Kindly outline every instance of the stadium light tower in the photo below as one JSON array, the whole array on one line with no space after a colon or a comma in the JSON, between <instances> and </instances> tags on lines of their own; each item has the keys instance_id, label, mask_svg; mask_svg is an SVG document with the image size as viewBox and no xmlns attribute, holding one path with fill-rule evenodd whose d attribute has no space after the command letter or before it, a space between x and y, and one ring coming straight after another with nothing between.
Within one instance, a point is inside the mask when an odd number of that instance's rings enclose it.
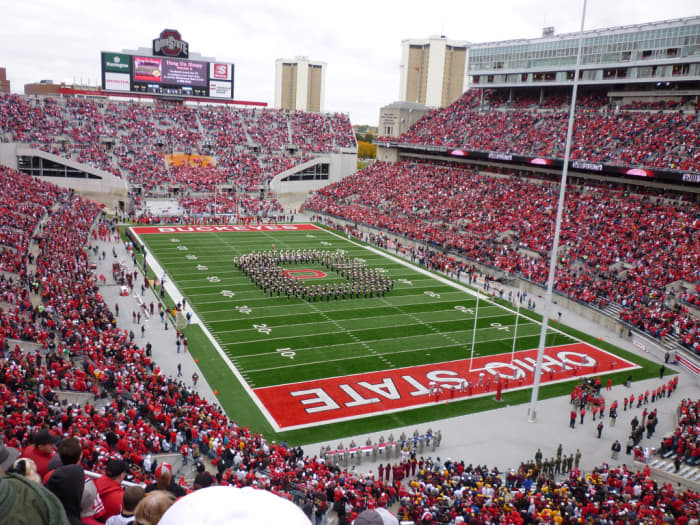
<instances>
[{"instance_id":1,"label":"stadium light tower","mask_svg":"<svg viewBox=\"0 0 700 525\"><path fill-rule=\"evenodd\" d=\"M558 256L559 241L565 196L572 135L575 117L575 109L582 51L583 37L587 0L583 0L583 5L576 64L575 68L566 140L565 151L555 225L555 229L551 252L549 269L541 329L540 333L531 402L528 412L528 422L536 422L536 412L544 350L545 347L549 316L552 301L553 287L555 278Z\"/></svg>"}]
</instances>

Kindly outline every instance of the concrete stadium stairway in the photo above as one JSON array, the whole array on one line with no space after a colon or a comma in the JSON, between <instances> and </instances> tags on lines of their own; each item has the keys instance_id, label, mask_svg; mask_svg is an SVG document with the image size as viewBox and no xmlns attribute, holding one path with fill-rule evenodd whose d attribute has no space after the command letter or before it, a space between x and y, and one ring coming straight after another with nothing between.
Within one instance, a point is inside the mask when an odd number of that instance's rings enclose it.
<instances>
[{"instance_id":1,"label":"concrete stadium stairway","mask_svg":"<svg viewBox=\"0 0 700 525\"><path fill-rule=\"evenodd\" d=\"M623 308L619 303L609 302L603 310L604 313L616 319L619 319L620 313L623 309Z\"/></svg>"},{"instance_id":2,"label":"concrete stadium stairway","mask_svg":"<svg viewBox=\"0 0 700 525\"><path fill-rule=\"evenodd\" d=\"M688 350L683 347L680 342L680 338L678 336L669 333L664 340L664 346L669 350L679 352L687 352Z\"/></svg>"},{"instance_id":3,"label":"concrete stadium stairway","mask_svg":"<svg viewBox=\"0 0 700 525\"><path fill-rule=\"evenodd\" d=\"M675 466L673 461L677 455L674 454L666 458L658 456L650 460L648 464L652 471L657 470L661 472L681 478L686 481L695 484L700 488L700 468L682 463L678 472L675 472Z\"/></svg>"}]
</instances>

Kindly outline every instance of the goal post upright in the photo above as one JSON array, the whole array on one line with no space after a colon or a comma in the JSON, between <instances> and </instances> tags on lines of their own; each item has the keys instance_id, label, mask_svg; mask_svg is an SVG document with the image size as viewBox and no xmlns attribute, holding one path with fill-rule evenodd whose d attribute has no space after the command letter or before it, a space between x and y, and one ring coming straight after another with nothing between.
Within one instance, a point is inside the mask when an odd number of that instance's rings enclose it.
<instances>
[{"instance_id":1,"label":"goal post upright","mask_svg":"<svg viewBox=\"0 0 700 525\"><path fill-rule=\"evenodd\" d=\"M583 5L576 63L574 75L569 115L565 150L557 209L554 234L550 258L549 273L547 283L538 348L531 402L528 411L528 422L535 422L538 396L541 377L541 372L549 318L549 312L551 308L553 289L557 265L559 242L564 203L572 137L575 118L575 109L580 70L583 41L583 32L585 20L587 0L583 0Z\"/></svg>"},{"instance_id":2,"label":"goal post upright","mask_svg":"<svg viewBox=\"0 0 700 525\"><path fill-rule=\"evenodd\" d=\"M471 348L471 354L469 362L469 373L471 373L474 354L475 341L477 328L478 314L479 304L479 300L481 292L479 291L477 285L476 302L473 330Z\"/></svg>"}]
</instances>

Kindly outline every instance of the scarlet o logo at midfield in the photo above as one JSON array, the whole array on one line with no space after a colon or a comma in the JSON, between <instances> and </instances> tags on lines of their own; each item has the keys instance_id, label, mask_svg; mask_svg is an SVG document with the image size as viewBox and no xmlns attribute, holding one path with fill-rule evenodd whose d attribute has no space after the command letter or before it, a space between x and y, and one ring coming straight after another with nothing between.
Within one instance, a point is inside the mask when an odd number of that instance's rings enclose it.
<instances>
[{"instance_id":1,"label":"scarlet o logo at midfield","mask_svg":"<svg viewBox=\"0 0 700 525\"><path fill-rule=\"evenodd\" d=\"M328 275L324 272L317 269L294 269L290 270L284 270L283 275L288 278L297 279L314 279L323 278Z\"/></svg>"}]
</instances>

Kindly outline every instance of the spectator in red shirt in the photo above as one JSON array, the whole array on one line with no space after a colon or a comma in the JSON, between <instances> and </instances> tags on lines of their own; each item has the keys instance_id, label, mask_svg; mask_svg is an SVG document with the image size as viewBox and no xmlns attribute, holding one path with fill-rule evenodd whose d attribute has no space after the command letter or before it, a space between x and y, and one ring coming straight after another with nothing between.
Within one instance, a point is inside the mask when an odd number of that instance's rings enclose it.
<instances>
[{"instance_id":1,"label":"spectator in red shirt","mask_svg":"<svg viewBox=\"0 0 700 525\"><path fill-rule=\"evenodd\" d=\"M21 457L32 459L35 463L37 467L37 471L42 480L47 473L49 462L56 451L56 444L59 438L53 435L46 429L42 429L37 431L34 437L34 445L30 445L24 448L22 452Z\"/></svg>"},{"instance_id":2,"label":"spectator in red shirt","mask_svg":"<svg viewBox=\"0 0 700 525\"><path fill-rule=\"evenodd\" d=\"M127 472L127 466L125 462L121 460L113 460L108 461L105 468L105 474L95 481L98 493L102 500L105 508L105 512L104 516L108 518L121 513L124 490L120 483L125 479Z\"/></svg>"}]
</instances>

